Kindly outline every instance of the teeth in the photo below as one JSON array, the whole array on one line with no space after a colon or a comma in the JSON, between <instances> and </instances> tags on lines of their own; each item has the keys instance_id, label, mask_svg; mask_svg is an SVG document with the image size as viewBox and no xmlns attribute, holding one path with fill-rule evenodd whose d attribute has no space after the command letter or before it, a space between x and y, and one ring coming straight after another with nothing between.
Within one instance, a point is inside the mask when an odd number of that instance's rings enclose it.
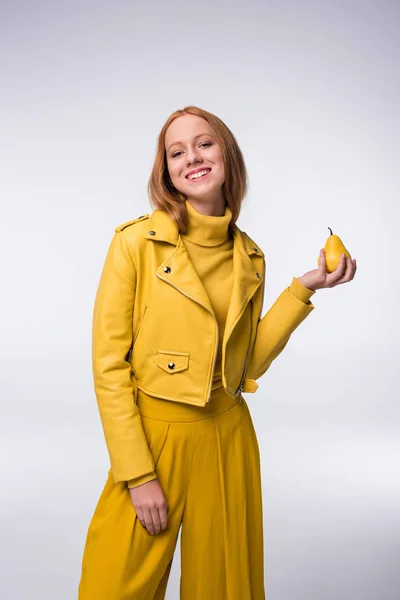
<instances>
[{"instance_id":1,"label":"teeth","mask_svg":"<svg viewBox=\"0 0 400 600\"><path fill-rule=\"evenodd\" d=\"M191 179L198 178L208 173L210 171L208 170L205 170L201 171L192 175L189 175L188 178Z\"/></svg>"}]
</instances>

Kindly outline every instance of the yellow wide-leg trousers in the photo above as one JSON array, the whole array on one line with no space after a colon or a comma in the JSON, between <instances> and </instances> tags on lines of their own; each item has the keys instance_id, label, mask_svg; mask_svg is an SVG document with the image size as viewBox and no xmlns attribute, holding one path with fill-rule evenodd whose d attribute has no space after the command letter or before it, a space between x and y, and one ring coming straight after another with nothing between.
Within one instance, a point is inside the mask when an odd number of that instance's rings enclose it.
<instances>
[{"instance_id":1,"label":"yellow wide-leg trousers","mask_svg":"<svg viewBox=\"0 0 400 600\"><path fill-rule=\"evenodd\" d=\"M155 535L150 535L137 518L126 482L113 484L111 469L89 525L83 557L78 600L164 600L178 534L181 526L181 565L180 600L264 600L263 522L259 448L248 406L242 395L236 399L229 397L222 387L213 392L210 403L205 407L197 407L151 397L138 390L138 404L148 444L156 465L156 472L169 506L167 529Z\"/></svg>"}]
</instances>

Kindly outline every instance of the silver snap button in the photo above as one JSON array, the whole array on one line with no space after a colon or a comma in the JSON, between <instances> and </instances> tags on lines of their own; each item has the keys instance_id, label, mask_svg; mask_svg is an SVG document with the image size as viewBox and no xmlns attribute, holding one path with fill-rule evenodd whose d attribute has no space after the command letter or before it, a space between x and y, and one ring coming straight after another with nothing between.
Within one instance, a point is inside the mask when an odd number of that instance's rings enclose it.
<instances>
[{"instance_id":1,"label":"silver snap button","mask_svg":"<svg viewBox=\"0 0 400 600\"><path fill-rule=\"evenodd\" d=\"M173 369L175 368L175 364L174 362L170 362L169 364L168 362L168 367L169 369Z\"/></svg>"},{"instance_id":2,"label":"silver snap button","mask_svg":"<svg viewBox=\"0 0 400 600\"><path fill-rule=\"evenodd\" d=\"M167 266L163 268L164 272L169 273L171 272L171 268L168 266Z\"/></svg>"},{"instance_id":3,"label":"silver snap button","mask_svg":"<svg viewBox=\"0 0 400 600\"><path fill-rule=\"evenodd\" d=\"M253 246L253 250L256 252L258 252L258 248L254 247Z\"/></svg>"},{"instance_id":4,"label":"silver snap button","mask_svg":"<svg viewBox=\"0 0 400 600\"><path fill-rule=\"evenodd\" d=\"M148 233L150 234L148 235L155 235L156 232L152 230L151 229Z\"/></svg>"}]
</instances>

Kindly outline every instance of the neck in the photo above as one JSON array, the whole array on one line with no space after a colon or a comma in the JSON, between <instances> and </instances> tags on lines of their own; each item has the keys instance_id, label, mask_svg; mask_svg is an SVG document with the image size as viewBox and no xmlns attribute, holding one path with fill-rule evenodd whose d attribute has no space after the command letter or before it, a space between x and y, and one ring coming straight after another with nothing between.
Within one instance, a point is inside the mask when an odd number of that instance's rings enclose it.
<instances>
[{"instance_id":1,"label":"neck","mask_svg":"<svg viewBox=\"0 0 400 600\"><path fill-rule=\"evenodd\" d=\"M224 198L220 197L215 201L211 202L203 201L199 201L196 199L187 199L185 203L188 203L199 213L203 215L210 216L224 216L225 212L226 202Z\"/></svg>"},{"instance_id":2,"label":"neck","mask_svg":"<svg viewBox=\"0 0 400 600\"><path fill-rule=\"evenodd\" d=\"M187 226L185 234L182 237L197 244L207 246L215 246L220 244L227 240L229 236L228 227L232 217L231 210L226 203L224 207L224 213L220 215L210 215L201 213L186 199L187 219Z\"/></svg>"}]
</instances>

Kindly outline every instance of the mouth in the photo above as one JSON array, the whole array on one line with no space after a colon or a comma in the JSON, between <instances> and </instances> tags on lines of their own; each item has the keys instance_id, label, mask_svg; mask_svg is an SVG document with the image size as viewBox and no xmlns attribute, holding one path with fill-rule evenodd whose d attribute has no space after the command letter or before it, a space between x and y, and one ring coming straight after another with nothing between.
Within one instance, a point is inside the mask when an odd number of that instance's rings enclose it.
<instances>
[{"instance_id":1,"label":"mouth","mask_svg":"<svg viewBox=\"0 0 400 600\"><path fill-rule=\"evenodd\" d=\"M213 169L209 168L205 168L200 170L195 173L190 174L186 176L187 181L196 182L201 181L205 179L211 171Z\"/></svg>"}]
</instances>

